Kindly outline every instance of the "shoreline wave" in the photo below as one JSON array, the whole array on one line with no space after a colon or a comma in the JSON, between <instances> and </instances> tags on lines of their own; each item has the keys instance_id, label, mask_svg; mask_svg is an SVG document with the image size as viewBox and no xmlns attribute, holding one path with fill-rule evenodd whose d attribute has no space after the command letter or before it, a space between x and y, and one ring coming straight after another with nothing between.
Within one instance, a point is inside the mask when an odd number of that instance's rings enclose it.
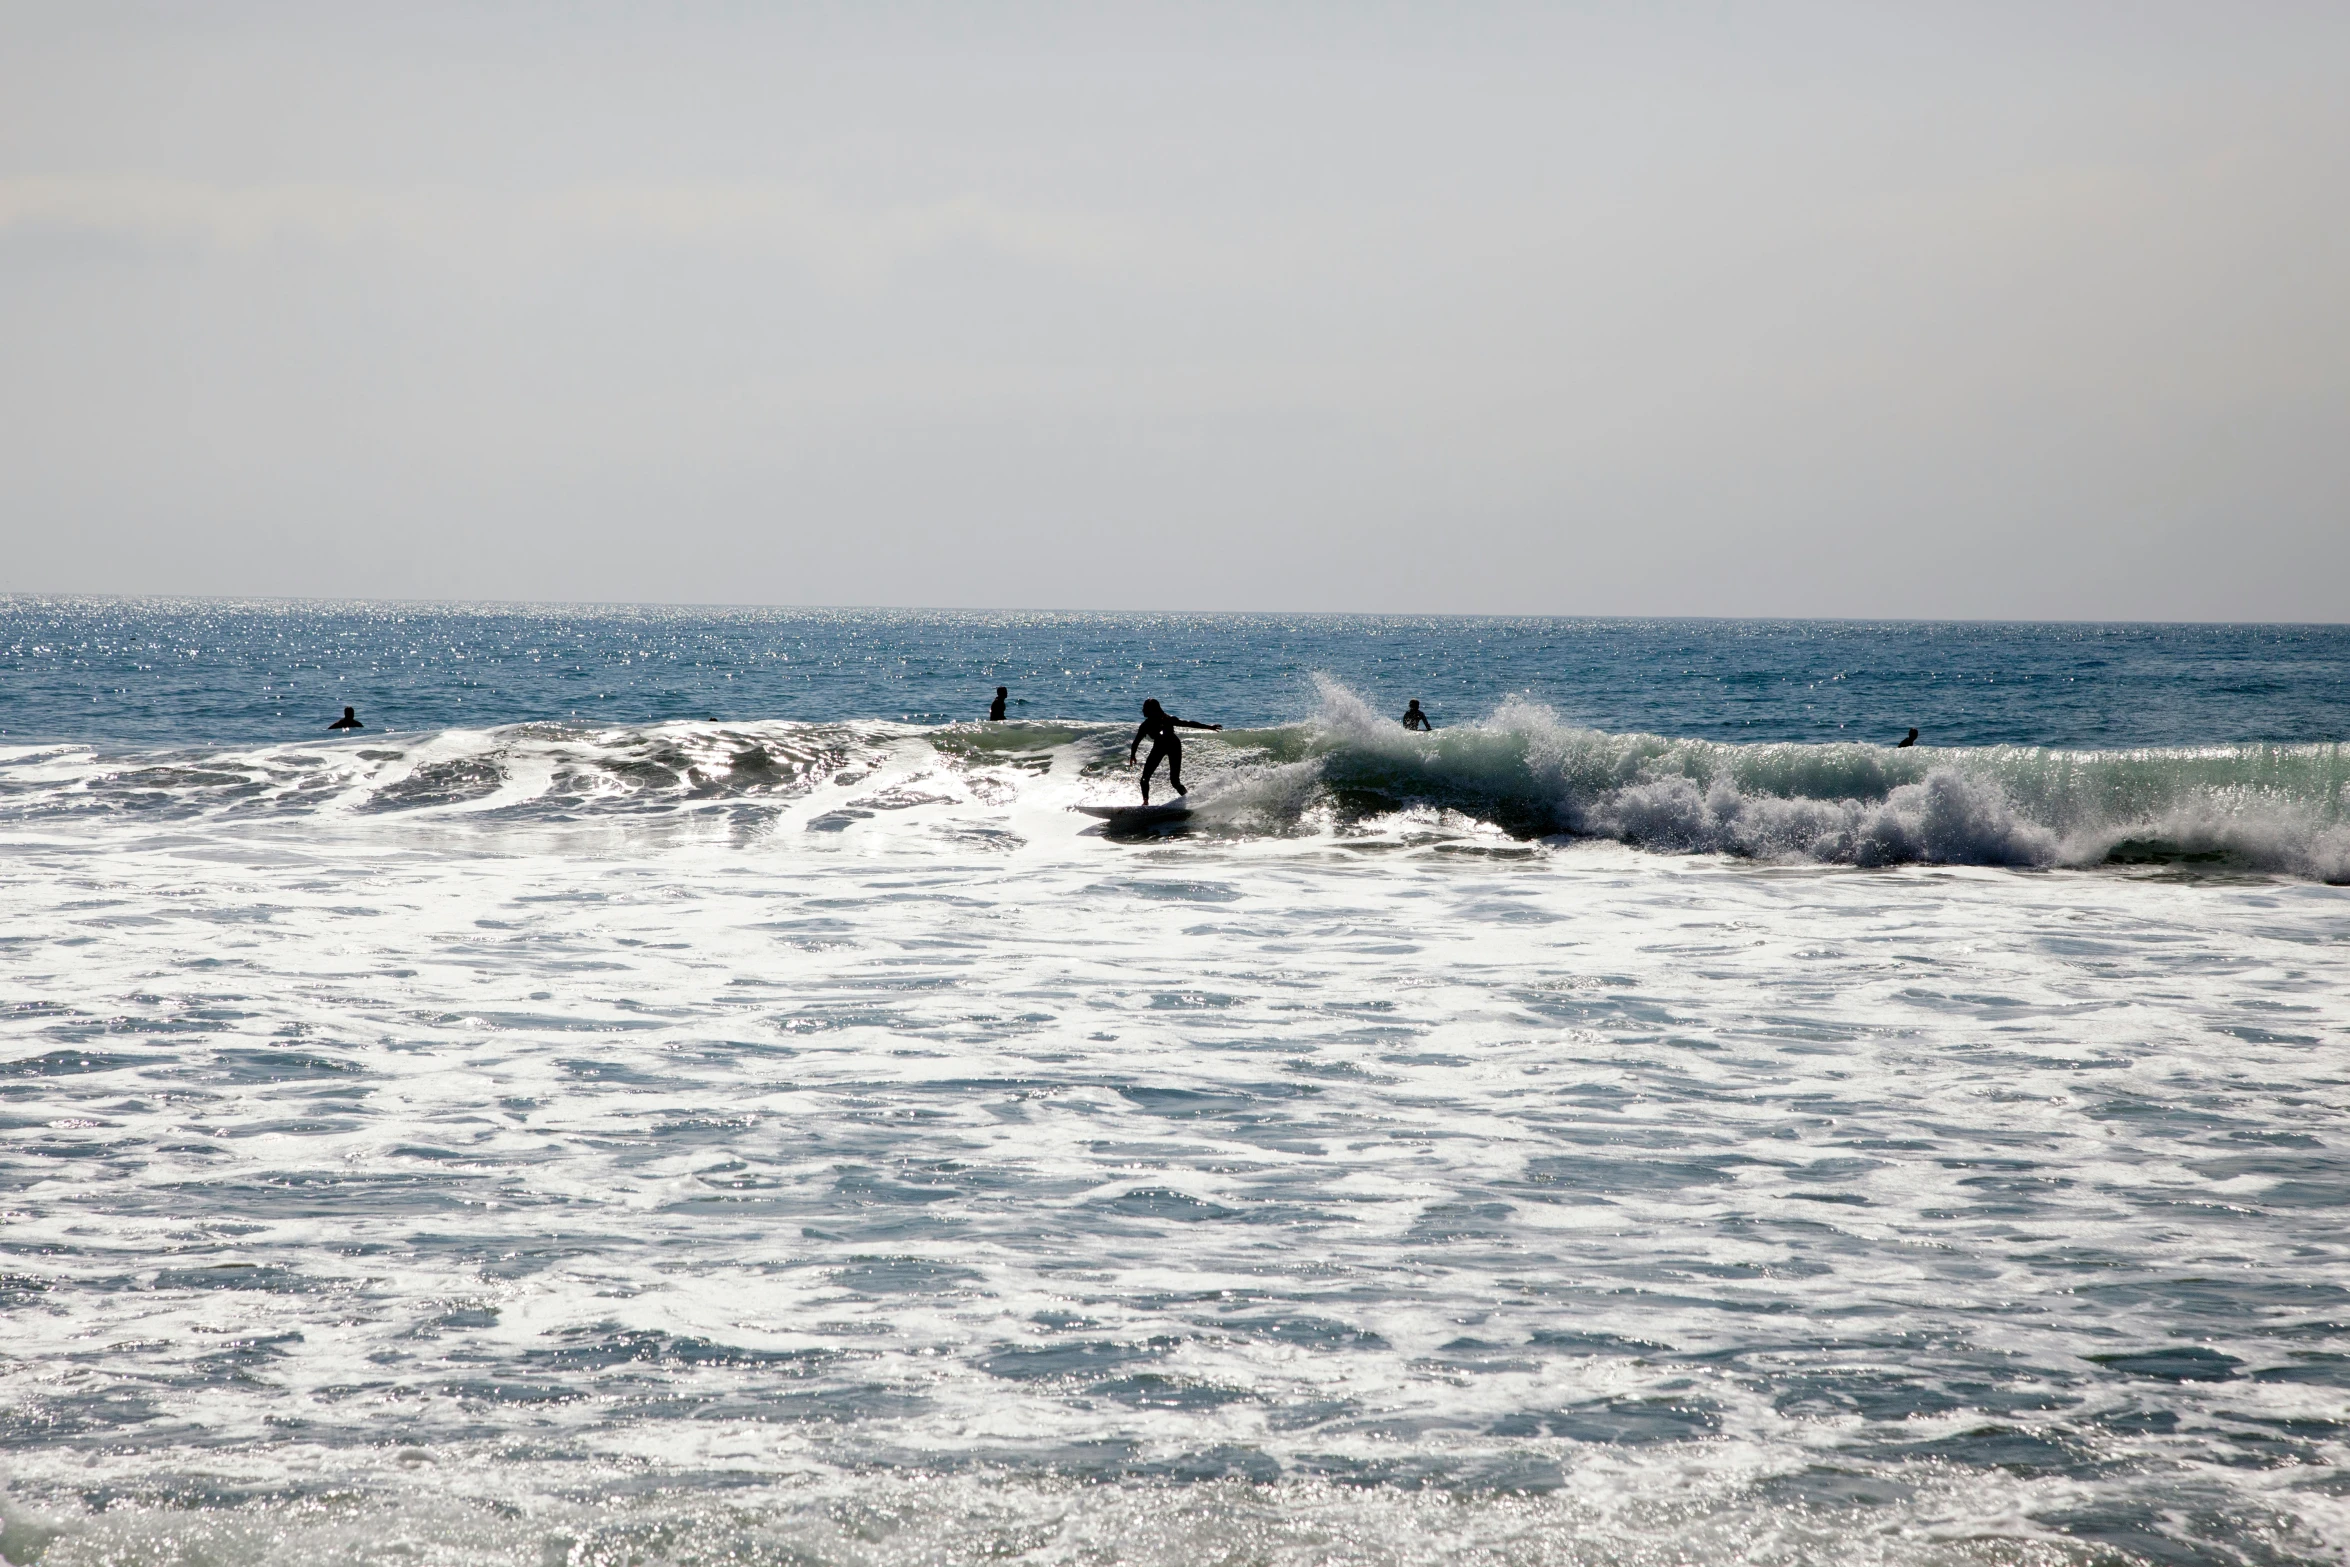
<instances>
[{"instance_id":1,"label":"shoreline wave","mask_svg":"<svg viewBox=\"0 0 2350 1567\"><path fill-rule=\"evenodd\" d=\"M1414 737L1334 683L1326 683L1307 749L1333 793L1362 807L1386 800L1439 804L1531 837L1552 833L1604 837L1653 850L1862 866L1926 863L2042 868L2122 862L2218 860L2332 882L2350 881L2350 749L2339 744L2218 746L2192 749L2070 752L2010 746L1955 750L1844 744L1738 744L1597 731L1565 724L1547 707L1513 701L1479 724Z\"/></svg>"},{"instance_id":2,"label":"shoreline wave","mask_svg":"<svg viewBox=\"0 0 2350 1567\"><path fill-rule=\"evenodd\" d=\"M1195 831L1226 836L1374 833L1402 818L1464 822L1526 840L1604 837L1647 851L1867 868L1912 863L2032 868L2183 864L2259 871L2350 884L2350 746L2334 743L2067 751L2018 746L1896 749L1868 744L1731 743L1579 728L1534 702L1511 700L1485 719L1425 734L1408 733L1335 681L1322 679L1319 711L1297 723L1193 739ZM140 750L64 745L0 747L0 828L110 819L244 823L322 816L351 819L427 816L541 824L722 809L751 822L789 810L826 786L853 787L913 751L964 785L956 794L879 800L995 809L1041 780L1094 792L1125 782L1123 726L1027 720L999 726L779 721L616 726L536 724L260 746Z\"/></svg>"}]
</instances>

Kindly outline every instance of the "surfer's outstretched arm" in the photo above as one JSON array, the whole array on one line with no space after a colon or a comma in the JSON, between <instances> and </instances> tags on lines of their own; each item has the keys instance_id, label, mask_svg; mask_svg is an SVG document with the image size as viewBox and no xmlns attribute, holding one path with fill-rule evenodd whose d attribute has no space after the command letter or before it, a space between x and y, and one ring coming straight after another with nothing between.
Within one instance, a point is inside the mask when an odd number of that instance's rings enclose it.
<instances>
[{"instance_id":1,"label":"surfer's outstretched arm","mask_svg":"<svg viewBox=\"0 0 2350 1567\"><path fill-rule=\"evenodd\" d=\"M1220 731L1221 725L1174 718L1171 721L1174 726L1199 730Z\"/></svg>"},{"instance_id":2,"label":"surfer's outstretched arm","mask_svg":"<svg viewBox=\"0 0 2350 1567\"><path fill-rule=\"evenodd\" d=\"M1147 721L1138 726L1130 744L1129 759L1129 766L1133 765L1136 760L1139 747L1151 728Z\"/></svg>"}]
</instances>

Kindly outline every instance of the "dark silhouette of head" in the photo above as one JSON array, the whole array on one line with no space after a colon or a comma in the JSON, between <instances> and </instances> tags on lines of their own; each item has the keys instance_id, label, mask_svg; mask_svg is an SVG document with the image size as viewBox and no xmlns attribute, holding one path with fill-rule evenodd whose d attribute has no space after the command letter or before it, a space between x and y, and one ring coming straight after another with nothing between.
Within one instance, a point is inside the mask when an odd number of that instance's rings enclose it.
<instances>
[{"instance_id":1,"label":"dark silhouette of head","mask_svg":"<svg viewBox=\"0 0 2350 1567\"><path fill-rule=\"evenodd\" d=\"M1142 711L1146 717L1160 716L1163 711L1159 702L1155 699L1145 699L1142 705Z\"/></svg>"},{"instance_id":2,"label":"dark silhouette of head","mask_svg":"<svg viewBox=\"0 0 2350 1567\"><path fill-rule=\"evenodd\" d=\"M1000 685L995 690L996 696L1000 698L1008 695L1008 688Z\"/></svg>"},{"instance_id":3,"label":"dark silhouette of head","mask_svg":"<svg viewBox=\"0 0 2350 1567\"><path fill-rule=\"evenodd\" d=\"M1408 703L1408 710L1414 712L1420 711L1420 704L1417 699L1410 699Z\"/></svg>"},{"instance_id":4,"label":"dark silhouette of head","mask_svg":"<svg viewBox=\"0 0 2350 1567\"><path fill-rule=\"evenodd\" d=\"M343 710L343 716L347 719L355 718L355 707L347 705Z\"/></svg>"}]
</instances>

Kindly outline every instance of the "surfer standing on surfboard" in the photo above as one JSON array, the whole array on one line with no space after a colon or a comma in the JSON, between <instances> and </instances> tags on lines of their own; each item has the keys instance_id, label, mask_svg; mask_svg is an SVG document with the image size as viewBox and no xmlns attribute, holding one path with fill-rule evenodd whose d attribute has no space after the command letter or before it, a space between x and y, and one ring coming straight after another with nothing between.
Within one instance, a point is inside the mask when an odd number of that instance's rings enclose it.
<instances>
[{"instance_id":1,"label":"surfer standing on surfboard","mask_svg":"<svg viewBox=\"0 0 2350 1567\"><path fill-rule=\"evenodd\" d=\"M1179 796L1187 793L1181 778L1182 746L1177 730L1184 728L1219 731L1222 725L1184 720L1167 713L1156 699L1146 699L1142 706L1143 717L1130 745L1129 766L1134 764L1136 753L1146 736L1152 741L1152 749L1144 766L1141 781L1142 803L1148 806L1152 776L1164 758L1169 766L1169 779Z\"/></svg>"}]
</instances>

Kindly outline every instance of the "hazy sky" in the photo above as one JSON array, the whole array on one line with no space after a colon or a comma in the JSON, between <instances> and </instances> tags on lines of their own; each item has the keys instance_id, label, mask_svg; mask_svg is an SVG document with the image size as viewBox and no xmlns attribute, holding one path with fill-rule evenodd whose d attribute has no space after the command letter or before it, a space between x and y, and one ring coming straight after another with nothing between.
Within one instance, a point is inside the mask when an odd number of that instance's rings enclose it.
<instances>
[{"instance_id":1,"label":"hazy sky","mask_svg":"<svg viewBox=\"0 0 2350 1567\"><path fill-rule=\"evenodd\" d=\"M1511 612L2350 619L2350 5L860 5L0 4L0 589L861 604Z\"/></svg>"}]
</instances>

